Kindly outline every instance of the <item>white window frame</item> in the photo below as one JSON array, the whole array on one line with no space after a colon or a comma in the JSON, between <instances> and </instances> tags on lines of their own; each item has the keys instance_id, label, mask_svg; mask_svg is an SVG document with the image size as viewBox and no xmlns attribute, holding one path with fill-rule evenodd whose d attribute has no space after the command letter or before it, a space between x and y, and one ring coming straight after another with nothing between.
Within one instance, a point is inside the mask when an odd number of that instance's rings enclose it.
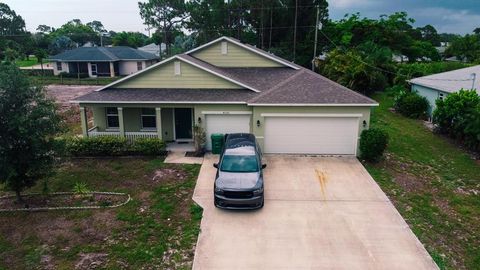
<instances>
[{"instance_id":1,"label":"white window frame","mask_svg":"<svg viewBox=\"0 0 480 270\"><path fill-rule=\"evenodd\" d=\"M137 71L139 71L143 69L143 63L140 61L138 61L136 62L137 66Z\"/></svg>"},{"instance_id":2,"label":"white window frame","mask_svg":"<svg viewBox=\"0 0 480 270\"><path fill-rule=\"evenodd\" d=\"M63 62L56 62L56 66L58 71L62 71L63 70L62 63Z\"/></svg>"},{"instance_id":3,"label":"white window frame","mask_svg":"<svg viewBox=\"0 0 480 270\"><path fill-rule=\"evenodd\" d=\"M157 130L156 116L156 112L154 108L142 108L141 111L141 131L153 131ZM155 121L155 127L145 127L144 124L144 117L154 117ZM144 114L143 109L153 109L153 113L151 114Z\"/></svg>"},{"instance_id":4,"label":"white window frame","mask_svg":"<svg viewBox=\"0 0 480 270\"><path fill-rule=\"evenodd\" d=\"M105 107L106 120L106 124L107 130L119 130L120 126L120 122L118 108L114 107ZM108 118L111 117L116 117L118 118L119 126L117 127L111 127L110 128ZM116 114L110 113L108 113L108 108L115 108L117 110Z\"/></svg>"},{"instance_id":5,"label":"white window frame","mask_svg":"<svg viewBox=\"0 0 480 270\"><path fill-rule=\"evenodd\" d=\"M179 61L174 61L174 75L179 76L177 75L181 75L181 62Z\"/></svg>"},{"instance_id":6,"label":"white window frame","mask_svg":"<svg viewBox=\"0 0 480 270\"><path fill-rule=\"evenodd\" d=\"M221 44L221 54L224 55L228 54L228 43L226 41L222 41Z\"/></svg>"},{"instance_id":7,"label":"white window frame","mask_svg":"<svg viewBox=\"0 0 480 270\"><path fill-rule=\"evenodd\" d=\"M92 76L97 76L98 74L98 67L96 63L92 63L91 66L91 72Z\"/></svg>"}]
</instances>

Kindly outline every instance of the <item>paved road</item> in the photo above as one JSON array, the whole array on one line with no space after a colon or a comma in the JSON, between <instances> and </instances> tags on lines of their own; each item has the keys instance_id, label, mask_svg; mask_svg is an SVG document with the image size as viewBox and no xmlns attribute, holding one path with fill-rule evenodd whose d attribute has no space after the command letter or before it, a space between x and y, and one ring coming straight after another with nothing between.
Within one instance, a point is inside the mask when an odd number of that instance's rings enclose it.
<instances>
[{"instance_id":1,"label":"paved road","mask_svg":"<svg viewBox=\"0 0 480 270\"><path fill-rule=\"evenodd\" d=\"M206 156L197 183L193 199L205 209L194 261L194 269L389 269L438 269L431 258L400 215L362 165L355 158L321 157L297 157L276 155L265 157L268 165L265 171L266 191L265 207L259 211L235 212L216 209L213 205L212 191L215 171L212 165L219 158L215 156Z\"/></svg>"}]
</instances>

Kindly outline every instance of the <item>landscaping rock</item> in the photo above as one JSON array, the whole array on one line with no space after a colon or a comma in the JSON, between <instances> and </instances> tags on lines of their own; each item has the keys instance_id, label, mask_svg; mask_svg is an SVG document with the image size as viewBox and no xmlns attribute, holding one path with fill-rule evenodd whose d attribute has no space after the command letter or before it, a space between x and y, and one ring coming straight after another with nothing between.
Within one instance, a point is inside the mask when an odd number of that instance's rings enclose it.
<instances>
[{"instance_id":1,"label":"landscaping rock","mask_svg":"<svg viewBox=\"0 0 480 270\"><path fill-rule=\"evenodd\" d=\"M81 253L80 255L80 259L75 265L75 269L83 270L84 269L97 269L99 268L107 262L107 258L108 254L102 253Z\"/></svg>"}]
</instances>

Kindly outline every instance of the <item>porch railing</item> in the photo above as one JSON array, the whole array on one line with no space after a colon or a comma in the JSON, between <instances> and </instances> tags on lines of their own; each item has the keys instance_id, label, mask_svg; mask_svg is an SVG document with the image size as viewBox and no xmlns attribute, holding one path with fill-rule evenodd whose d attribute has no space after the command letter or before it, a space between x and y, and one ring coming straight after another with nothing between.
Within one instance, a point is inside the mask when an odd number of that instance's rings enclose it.
<instances>
[{"instance_id":1,"label":"porch railing","mask_svg":"<svg viewBox=\"0 0 480 270\"><path fill-rule=\"evenodd\" d=\"M152 131L150 132L125 132L125 136L127 140L132 141L139 138L157 138L158 136L156 131ZM98 127L94 127L88 130L88 136L92 137L107 136L112 136L119 137L121 136L119 131L98 131Z\"/></svg>"}]
</instances>

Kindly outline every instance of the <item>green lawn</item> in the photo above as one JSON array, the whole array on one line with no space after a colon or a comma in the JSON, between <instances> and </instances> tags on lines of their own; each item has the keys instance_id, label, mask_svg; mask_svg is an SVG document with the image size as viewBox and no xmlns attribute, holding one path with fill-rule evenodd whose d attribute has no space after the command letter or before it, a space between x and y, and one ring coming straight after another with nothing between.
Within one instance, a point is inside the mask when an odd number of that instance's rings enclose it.
<instances>
[{"instance_id":1,"label":"green lawn","mask_svg":"<svg viewBox=\"0 0 480 270\"><path fill-rule=\"evenodd\" d=\"M87 260L81 259L88 257L102 265L101 269L190 269L193 261L194 247L198 236L202 211L191 199L200 165L168 165L157 159L136 159L92 159L68 161L60 165L55 176L51 177L49 185L52 191L70 191L76 182L85 182L91 190L126 192L132 196L132 201L123 207L106 210L88 210L32 213L0 214L0 269L74 269L76 264L81 263L85 270L92 267ZM35 191L41 188L40 184L30 191Z\"/></svg>"},{"instance_id":2,"label":"green lawn","mask_svg":"<svg viewBox=\"0 0 480 270\"><path fill-rule=\"evenodd\" d=\"M18 67L27 67L35 65L39 63L37 59L37 58L32 56L27 60L28 59L20 60L16 60L15 63Z\"/></svg>"},{"instance_id":3,"label":"green lawn","mask_svg":"<svg viewBox=\"0 0 480 270\"><path fill-rule=\"evenodd\" d=\"M480 269L480 164L445 138L434 134L423 126L423 122L406 118L388 111L394 101L386 94L378 94L373 97L380 102L380 107L376 108L372 118L372 127L379 127L385 129L389 134L390 140L385 159L377 165L365 164L367 169L386 193L441 269Z\"/></svg>"}]
</instances>

